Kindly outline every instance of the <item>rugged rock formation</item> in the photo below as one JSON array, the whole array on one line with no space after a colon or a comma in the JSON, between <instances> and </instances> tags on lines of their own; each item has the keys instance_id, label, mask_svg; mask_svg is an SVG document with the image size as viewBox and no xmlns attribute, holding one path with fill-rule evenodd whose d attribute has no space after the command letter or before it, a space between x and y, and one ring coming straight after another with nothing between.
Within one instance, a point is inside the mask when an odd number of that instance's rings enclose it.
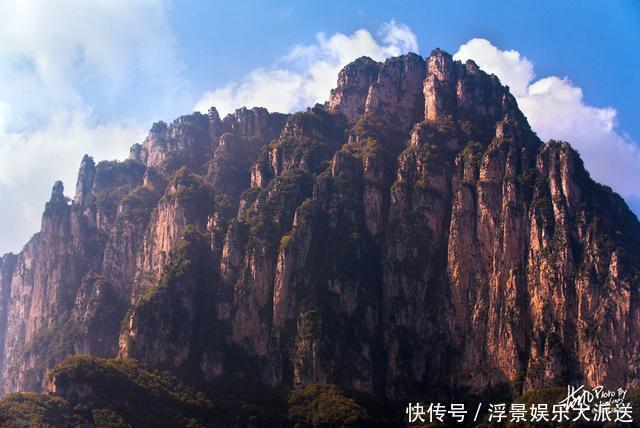
<instances>
[{"instance_id":1,"label":"rugged rock formation","mask_svg":"<svg viewBox=\"0 0 640 428\"><path fill-rule=\"evenodd\" d=\"M221 120L216 110L155 124L144 143L133 146L128 161L95 163L88 156L82 160L74 200L64 197L62 183L56 183L43 215L42 228L19 254L0 258L0 358L3 392L42 388L46 371L68 354L132 357L154 367L210 380L223 374L294 386L323 382L394 398L427 391L451 393L466 388L476 394L509 383L519 390L575 382L636 387L640 366L640 267L640 223L617 194L591 180L577 153L564 142L541 142L530 128L509 90L470 61L463 64L437 49L426 60L412 53L381 63L363 57L343 68L327 103L290 116L243 108Z\"/></svg>"}]
</instances>

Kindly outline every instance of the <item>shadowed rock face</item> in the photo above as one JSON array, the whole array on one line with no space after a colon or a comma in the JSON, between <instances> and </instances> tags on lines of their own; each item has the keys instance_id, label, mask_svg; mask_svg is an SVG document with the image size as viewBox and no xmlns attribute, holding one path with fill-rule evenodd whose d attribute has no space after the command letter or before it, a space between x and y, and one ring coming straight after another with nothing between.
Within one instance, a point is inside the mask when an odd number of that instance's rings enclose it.
<instances>
[{"instance_id":1,"label":"shadowed rock face","mask_svg":"<svg viewBox=\"0 0 640 428\"><path fill-rule=\"evenodd\" d=\"M639 349L640 223L617 194L591 180L577 153L565 142L542 143L531 130L509 90L470 61L463 64L437 49L426 60L412 53L380 63L363 57L344 67L326 105L287 115L243 108L220 120L216 110L155 124L143 144L133 146L128 161L95 163L88 156L83 159L73 202L64 196L62 183L56 183L43 215L42 228L19 254L0 257L0 358L3 392L41 388L47 370L69 353L132 357L158 368L167 368L209 379L226 374L297 386L319 381L393 397L426 390L449 392L465 388L477 393L510 382L523 389L579 381L591 385L638 387Z\"/></svg>"}]
</instances>

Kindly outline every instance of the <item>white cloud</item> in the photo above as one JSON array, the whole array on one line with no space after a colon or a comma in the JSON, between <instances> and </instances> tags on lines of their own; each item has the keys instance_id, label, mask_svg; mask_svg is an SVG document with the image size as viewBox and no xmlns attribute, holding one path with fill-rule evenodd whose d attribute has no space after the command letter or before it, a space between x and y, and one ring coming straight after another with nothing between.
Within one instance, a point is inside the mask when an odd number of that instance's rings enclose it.
<instances>
[{"instance_id":1,"label":"white cloud","mask_svg":"<svg viewBox=\"0 0 640 428\"><path fill-rule=\"evenodd\" d=\"M202 100L198 102L197 111L206 112L212 105L205 100L216 101L215 106L222 115L233 111L240 106L268 106L269 110L278 111L290 111L295 102L304 83L302 76L290 71L282 69L267 71L258 68L247 75L240 84L232 83L205 94Z\"/></svg>"},{"instance_id":2,"label":"white cloud","mask_svg":"<svg viewBox=\"0 0 640 428\"><path fill-rule=\"evenodd\" d=\"M132 119L109 120L94 111L111 102L116 105L130 99L132 90L141 86L161 92L169 103L185 82L180 79L181 65L175 55L175 41L167 19L167 6L163 0L122 0L89 2L82 0L0 0L0 120L0 252L19 249L38 228L41 211L55 179L64 179L67 193L73 193L78 166L83 155L87 152L98 160L127 157L130 144L141 141L146 127Z\"/></svg>"},{"instance_id":3,"label":"white cloud","mask_svg":"<svg viewBox=\"0 0 640 428\"><path fill-rule=\"evenodd\" d=\"M124 89L139 76L162 85L169 82L175 84L181 67L173 52L174 39L167 22L165 3L161 0L115 1L88 2L81 0L67 0L52 2L44 0L0 0L0 14L3 18L3 24L0 28L0 82L9 84L0 84L0 100L11 102L15 120L36 115L40 119L48 117L51 103L68 107L83 107L83 99L87 88L92 91L101 91L101 95L110 96Z\"/></svg>"},{"instance_id":4,"label":"white cloud","mask_svg":"<svg viewBox=\"0 0 640 428\"><path fill-rule=\"evenodd\" d=\"M637 200L640 196L640 147L618 129L616 121L617 111L611 107L602 108L591 106L585 103L581 88L577 87L566 77L550 76L534 81L533 63L515 50L502 51L483 39L473 39L460 47L454 58L462 60L472 59L485 71L496 74L504 84L509 85L521 109L528 119L534 131L544 140L554 139L568 141L579 151L592 177L598 181L608 185L627 198Z\"/></svg>"},{"instance_id":5,"label":"white cloud","mask_svg":"<svg viewBox=\"0 0 640 428\"><path fill-rule=\"evenodd\" d=\"M1 251L16 251L25 243L30 235L38 230L44 203L48 200L54 180L62 180L65 185L65 194L73 196L78 168L83 154L88 153L94 156L96 161L106 159L121 159L128 154L128 149L131 144L144 138L145 130L134 123L118 123L96 124L92 121L89 111L71 113L63 112L56 114L44 128L28 134L18 133L0 134L0 200L2 204L0 215Z\"/></svg>"},{"instance_id":6,"label":"white cloud","mask_svg":"<svg viewBox=\"0 0 640 428\"><path fill-rule=\"evenodd\" d=\"M454 59L465 61L472 58L486 73L494 74L500 78L503 84L508 85L511 91L514 96L520 96L526 94L528 86L535 76L532 62L515 50L508 50L504 51L500 50L484 39L474 38L460 47L457 53L454 54Z\"/></svg>"},{"instance_id":7,"label":"white cloud","mask_svg":"<svg viewBox=\"0 0 640 428\"><path fill-rule=\"evenodd\" d=\"M418 53L418 44L416 36L406 24L398 24L393 20L383 24L380 33L386 46L386 52L387 56L397 56L407 52Z\"/></svg>"},{"instance_id":8,"label":"white cloud","mask_svg":"<svg viewBox=\"0 0 640 428\"><path fill-rule=\"evenodd\" d=\"M180 78L182 67L175 54L175 40L167 20L167 6L164 0L132 0L87 2L83 0L0 0L0 14L3 18L0 28L0 206L0 252L18 249L38 227L41 210L55 179L63 179L69 194L73 192L78 165L83 154L88 152L98 160L125 157L131 144L143 138L145 127L134 120L99 120L91 100L115 99L142 81L146 90L160 89L168 103L175 104L185 84ZM473 58L483 69L499 76L511 89L536 132L544 139L556 138L570 141L580 152L593 176L630 198L640 198L640 154L637 145L619 131L616 125L616 111L612 108L596 108L585 103L581 91L566 78L548 77L535 81L534 64L516 51L502 51L484 39L474 39L461 46L455 57L459 59ZM214 104L223 115L241 106L264 106L273 111L291 112L324 101L335 84L338 71L345 65L363 54L379 61L418 49L417 38L408 26L392 21L383 25L375 35L363 29L347 34L317 34L315 43L295 46L272 67L255 69L241 79L204 93L194 109L204 111Z\"/></svg>"},{"instance_id":9,"label":"white cloud","mask_svg":"<svg viewBox=\"0 0 640 428\"><path fill-rule=\"evenodd\" d=\"M219 112L224 115L242 106L263 106L272 111L289 112L301 109L326 100L330 91L335 85L339 70L348 63L361 56L367 56L379 61L411 51L418 52L417 38L407 26L391 20L380 28L378 41L368 30L360 29L349 35L337 33L329 37L323 33L316 34L316 43L308 45L297 45L281 60L279 65L270 69L257 69L246 75L239 84L235 82L205 93L195 106L195 110L205 112L212 106L216 106Z\"/></svg>"},{"instance_id":10,"label":"white cloud","mask_svg":"<svg viewBox=\"0 0 640 428\"><path fill-rule=\"evenodd\" d=\"M0 184L17 190L32 182L44 183L44 187L51 187L54 180L62 179L69 190L73 190L80 160L85 153L91 154L96 160L125 158L132 143L144 140L145 130L135 123L118 122L102 124L95 124L89 111L80 111L68 112L64 111L55 114L51 117L46 127L30 133L0 133ZM38 203L43 204L42 198Z\"/></svg>"}]
</instances>

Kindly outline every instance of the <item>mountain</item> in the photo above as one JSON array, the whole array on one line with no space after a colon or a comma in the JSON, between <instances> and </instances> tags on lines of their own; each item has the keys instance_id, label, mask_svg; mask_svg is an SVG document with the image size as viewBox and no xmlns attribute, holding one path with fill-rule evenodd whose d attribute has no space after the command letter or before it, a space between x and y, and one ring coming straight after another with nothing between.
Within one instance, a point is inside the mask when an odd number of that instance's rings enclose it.
<instances>
[{"instance_id":1,"label":"mountain","mask_svg":"<svg viewBox=\"0 0 640 428\"><path fill-rule=\"evenodd\" d=\"M360 416L367 412L339 391L351 391L394 403L418 396L482 395L506 387L516 393L572 383L637 388L640 371L640 224L619 195L592 180L578 155L567 142L539 140L506 87L471 61L463 63L436 49L426 59L411 53L379 63L363 56L342 69L328 102L295 114L270 113L263 108L242 108L220 120L216 109L154 124L145 142L132 146L128 160L95 162L88 155L82 160L73 200L65 196L63 184L57 181L43 213L41 229L18 255L8 254L0 258L0 360L2 393L48 390L53 396L27 396L28 400L51 400L57 395L70 403L103 400L99 383L161 378L164 372L204 389L225 378L298 392L303 402L322 384L338 385L327 392L348 403L341 407ZM222 415L202 397L190 399L192 392L171 392L159 382L166 405L197 419ZM87 354L100 359L72 359L52 368L71 354ZM104 406L124 418L121 407ZM149 392L139 403L154 403Z\"/></svg>"}]
</instances>

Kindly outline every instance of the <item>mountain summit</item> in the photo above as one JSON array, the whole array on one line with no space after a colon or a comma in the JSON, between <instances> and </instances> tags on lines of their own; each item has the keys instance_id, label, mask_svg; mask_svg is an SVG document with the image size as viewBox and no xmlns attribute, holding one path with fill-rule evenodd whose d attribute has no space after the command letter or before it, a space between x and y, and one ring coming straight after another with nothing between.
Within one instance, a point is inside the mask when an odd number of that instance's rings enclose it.
<instances>
[{"instance_id":1,"label":"mountain summit","mask_svg":"<svg viewBox=\"0 0 640 428\"><path fill-rule=\"evenodd\" d=\"M216 110L180 117L170 124L156 122L142 144L135 144L125 162L82 160L74 199L64 197L62 183L56 183L43 215L41 229L18 254L0 258L0 363L2 392L48 389L67 398L81 390L65 384L54 365L70 354L134 359L148 367L206 381L230 377L292 388L327 382L387 399L403 399L427 391L451 394L464 389L476 395L509 384L521 391L576 382L594 386L637 387L640 370L640 224L618 195L590 178L578 154L566 142L538 140L508 89L470 60L463 64L437 49L425 59L412 53L378 63L363 56L342 69L328 102L295 114L270 113L263 108L241 109L221 119Z\"/></svg>"}]
</instances>

